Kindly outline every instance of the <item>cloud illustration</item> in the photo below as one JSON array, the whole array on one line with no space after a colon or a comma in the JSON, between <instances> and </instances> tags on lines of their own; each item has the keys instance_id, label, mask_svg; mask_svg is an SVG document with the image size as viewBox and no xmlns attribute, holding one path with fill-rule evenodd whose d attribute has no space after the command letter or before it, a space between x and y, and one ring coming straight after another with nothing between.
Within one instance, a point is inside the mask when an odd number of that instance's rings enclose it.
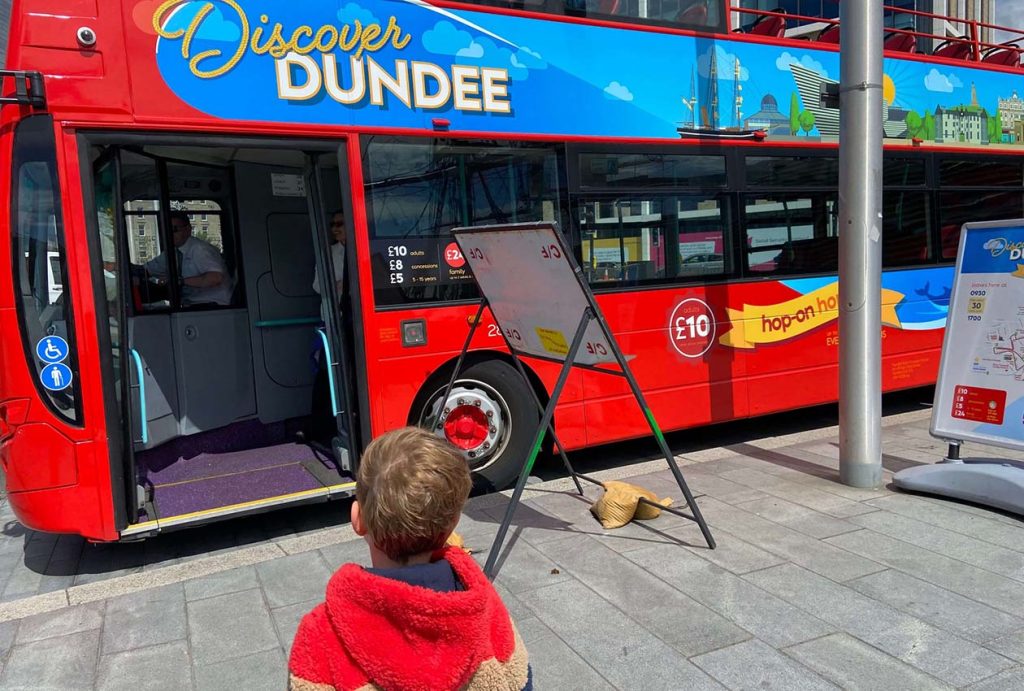
<instances>
[{"instance_id":1,"label":"cloud illustration","mask_svg":"<svg viewBox=\"0 0 1024 691\"><path fill-rule=\"evenodd\" d=\"M959 78L954 73L946 74L940 73L937 68L932 68L924 79L924 85L927 90L935 92L950 93L956 88L961 88L963 84Z\"/></svg>"},{"instance_id":2,"label":"cloud illustration","mask_svg":"<svg viewBox=\"0 0 1024 691\"><path fill-rule=\"evenodd\" d=\"M633 95L628 88L617 81L612 81L605 87L604 92L608 98L617 99L628 102L633 100Z\"/></svg>"},{"instance_id":3,"label":"cloud illustration","mask_svg":"<svg viewBox=\"0 0 1024 691\"><path fill-rule=\"evenodd\" d=\"M241 38L241 30L239 26L226 19L219 8L215 8L202 21L196 34L196 38L213 41L235 43ZM189 22L193 17L188 17Z\"/></svg>"},{"instance_id":4,"label":"cloud illustration","mask_svg":"<svg viewBox=\"0 0 1024 691\"><path fill-rule=\"evenodd\" d=\"M472 41L468 47L459 50L455 55L459 57L479 58L484 55L484 47L479 43Z\"/></svg>"},{"instance_id":5,"label":"cloud illustration","mask_svg":"<svg viewBox=\"0 0 1024 691\"><path fill-rule=\"evenodd\" d=\"M719 78L732 78L734 74L736 63L738 59L736 55L730 53L720 46L715 45L698 58L698 73L703 78L710 78L712 54L715 54L717 74ZM739 81L748 81L749 73L746 67L740 65Z\"/></svg>"},{"instance_id":6,"label":"cloud illustration","mask_svg":"<svg viewBox=\"0 0 1024 691\"><path fill-rule=\"evenodd\" d=\"M463 50L470 49L474 42L472 36L467 32L459 30L450 21L439 21L432 29L424 33L421 40L424 48L429 52L441 55L457 56Z\"/></svg>"},{"instance_id":7,"label":"cloud illustration","mask_svg":"<svg viewBox=\"0 0 1024 691\"><path fill-rule=\"evenodd\" d=\"M343 24L353 24L357 19L363 27L373 24L380 24L380 20L369 10L353 2L344 5L337 13L338 20Z\"/></svg>"},{"instance_id":8,"label":"cloud illustration","mask_svg":"<svg viewBox=\"0 0 1024 691\"><path fill-rule=\"evenodd\" d=\"M521 80L527 79L531 70L544 69L548 66L539 53L526 47L521 47L513 50L484 36L474 38L470 33L457 29L450 21L439 21L432 29L424 33L421 40L425 49L434 54L453 56L460 64L503 69L507 69L510 79Z\"/></svg>"},{"instance_id":9,"label":"cloud illustration","mask_svg":"<svg viewBox=\"0 0 1024 691\"><path fill-rule=\"evenodd\" d=\"M798 64L819 74L824 77L828 78L828 72L820 62L816 60L811 56L806 54L798 58L786 51L781 54L776 60L776 68L783 71L789 71L791 64Z\"/></svg>"},{"instance_id":10,"label":"cloud illustration","mask_svg":"<svg viewBox=\"0 0 1024 691\"><path fill-rule=\"evenodd\" d=\"M514 62L529 69L545 69L547 65L540 53L532 50L526 46L521 46L519 50L513 57L515 58Z\"/></svg>"}]
</instances>

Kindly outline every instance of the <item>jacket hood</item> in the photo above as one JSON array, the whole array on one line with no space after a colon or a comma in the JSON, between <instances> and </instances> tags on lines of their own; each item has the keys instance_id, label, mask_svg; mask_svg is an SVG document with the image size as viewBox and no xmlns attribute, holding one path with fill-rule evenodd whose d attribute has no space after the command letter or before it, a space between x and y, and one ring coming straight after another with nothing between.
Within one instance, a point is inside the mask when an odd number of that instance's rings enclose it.
<instances>
[{"instance_id":1,"label":"jacket hood","mask_svg":"<svg viewBox=\"0 0 1024 691\"><path fill-rule=\"evenodd\" d=\"M508 659L514 646L514 636L507 612L483 573L469 555L459 549L447 547L435 555L448 561L465 591L438 592L369 573L358 565L346 564L331 579L327 587L326 614L331 627L357 666L376 684L383 688L399 688L413 691L460 687L469 681L482 661L491 658Z\"/></svg>"}]
</instances>

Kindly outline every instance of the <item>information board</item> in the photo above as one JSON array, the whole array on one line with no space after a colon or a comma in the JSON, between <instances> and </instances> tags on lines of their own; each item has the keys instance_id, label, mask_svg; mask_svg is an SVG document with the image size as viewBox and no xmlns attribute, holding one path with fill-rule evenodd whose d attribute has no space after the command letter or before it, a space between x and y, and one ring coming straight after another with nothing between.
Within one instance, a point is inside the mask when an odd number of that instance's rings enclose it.
<instances>
[{"instance_id":1,"label":"information board","mask_svg":"<svg viewBox=\"0 0 1024 691\"><path fill-rule=\"evenodd\" d=\"M961 236L932 415L931 434L944 440L973 441L1024 450L1024 220L965 224Z\"/></svg>"},{"instance_id":2,"label":"information board","mask_svg":"<svg viewBox=\"0 0 1024 691\"><path fill-rule=\"evenodd\" d=\"M483 293L488 299L491 311L511 346L517 353L564 361L578 327L588 306L597 311L588 290L575 270L575 266L554 225L550 223L489 226L485 229L461 228L454 231L455 238ZM586 365L616 362L614 352L597 320L591 320L574 362Z\"/></svg>"}]
</instances>

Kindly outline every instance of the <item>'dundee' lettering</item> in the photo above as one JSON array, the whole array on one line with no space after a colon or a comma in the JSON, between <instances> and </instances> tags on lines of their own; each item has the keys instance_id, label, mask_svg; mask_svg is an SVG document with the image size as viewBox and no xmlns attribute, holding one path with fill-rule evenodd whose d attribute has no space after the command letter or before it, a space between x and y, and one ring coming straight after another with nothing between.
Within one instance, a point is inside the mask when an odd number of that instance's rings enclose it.
<instances>
[{"instance_id":1,"label":"'dundee' lettering","mask_svg":"<svg viewBox=\"0 0 1024 691\"><path fill-rule=\"evenodd\" d=\"M339 104L354 107L366 105L386 106L386 99L394 99L409 108L432 110L448 107L466 112L511 113L508 70L465 65L452 65L450 70L433 63L396 59L386 66L371 56L388 46L402 51L413 38L399 26L394 16L389 17L386 25L374 24L363 25L357 20L343 26L325 25L316 29L302 24L289 33L281 22L271 23L268 15L261 15L255 27L237 0L219 0L203 3L185 29L171 30L165 27L173 11L180 6L184 0L167 0L158 7L153 16L153 28L162 39L181 42L181 54L195 77L207 80L230 73L248 52L273 57L278 98L289 101L307 101L324 93ZM204 23L214 10L218 4L225 15L230 14L240 28L240 36L230 55L216 48L195 52L192 45Z\"/></svg>"}]
</instances>

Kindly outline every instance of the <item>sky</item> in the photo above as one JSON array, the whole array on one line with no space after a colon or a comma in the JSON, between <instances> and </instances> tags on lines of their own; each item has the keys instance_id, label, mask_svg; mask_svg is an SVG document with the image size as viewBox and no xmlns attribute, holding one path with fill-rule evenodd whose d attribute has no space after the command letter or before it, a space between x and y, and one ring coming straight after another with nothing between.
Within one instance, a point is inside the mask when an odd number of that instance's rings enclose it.
<instances>
[{"instance_id":1,"label":"sky","mask_svg":"<svg viewBox=\"0 0 1024 691\"><path fill-rule=\"evenodd\" d=\"M1017 0L995 0L995 24L1006 27L1024 31L1024 2ZM1020 36L1009 36L1005 35L996 39L999 40L1006 40L1010 38L1020 38Z\"/></svg>"}]
</instances>

